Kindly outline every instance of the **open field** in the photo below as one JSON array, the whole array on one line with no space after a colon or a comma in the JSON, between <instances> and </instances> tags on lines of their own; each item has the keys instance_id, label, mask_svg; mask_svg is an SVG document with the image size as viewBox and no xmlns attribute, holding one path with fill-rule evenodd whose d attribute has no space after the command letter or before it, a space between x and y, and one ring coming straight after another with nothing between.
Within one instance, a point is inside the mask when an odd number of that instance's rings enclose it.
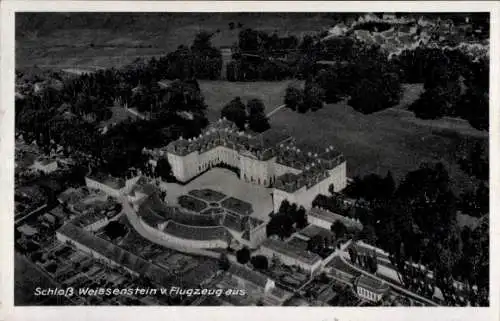
<instances>
[{"instance_id":1,"label":"open field","mask_svg":"<svg viewBox=\"0 0 500 321\"><path fill-rule=\"evenodd\" d=\"M128 63L141 56L161 55L174 50L180 45L190 45L195 35L202 30L215 33L212 41L215 46L222 47L230 46L237 42L239 30L237 24L241 23L243 28L252 28L269 32L277 32L282 35L291 34L301 37L305 33L316 32L330 27L334 22L332 14L254 13L232 13L222 14L202 13L122 14L88 14L46 13L42 14L16 14L16 67L39 65L55 66L60 65L66 68L72 66L85 67L89 66L116 67ZM231 31L229 27L229 22L234 22L237 26ZM41 15L51 16L44 20Z\"/></svg>"},{"instance_id":2,"label":"open field","mask_svg":"<svg viewBox=\"0 0 500 321\"><path fill-rule=\"evenodd\" d=\"M422 162L442 161L449 171L455 191L462 190L475 185L469 176L459 169L457 156L459 147L471 140L481 139L487 142L487 133L478 131L468 125L462 126L445 126L446 120L434 120L422 122L416 119L412 114L395 111L391 109L369 115L359 113L349 106L344 104L331 104L318 111L301 114L286 109L273 116L270 120L272 128L281 129L286 128L299 141L307 144L323 146L334 145L346 156L347 162L348 176L365 175L372 172L384 175L390 170L399 179L408 172L417 169Z\"/></svg>"},{"instance_id":3,"label":"open field","mask_svg":"<svg viewBox=\"0 0 500 321\"><path fill-rule=\"evenodd\" d=\"M220 110L235 97L240 97L245 104L249 100L255 98L261 99L265 106L265 112L266 114L283 104L285 92L289 84L298 82L293 80L269 82L264 81L250 82L205 81L199 81L202 92L205 98L205 101L209 107L207 115L211 122L220 118Z\"/></svg>"},{"instance_id":4,"label":"open field","mask_svg":"<svg viewBox=\"0 0 500 321\"><path fill-rule=\"evenodd\" d=\"M416 118L413 113L406 110L407 105L417 98L422 87L418 85L405 85L401 103L394 107L368 116L360 113L344 103L326 105L319 111L300 114L284 108L270 118L271 128L288 132L300 142L323 146L334 145L346 155L348 166L348 173L350 177L372 173L385 175L390 169L398 180L408 172L417 169L421 163L440 161L444 163L450 174L455 191L458 192L476 186L477 182L459 169L458 163L460 152L463 152L463 146L469 146L477 140L488 142L488 133L474 129L464 120L446 117L438 120L425 120ZM240 96L244 100L255 97L263 99L267 113L283 103L284 94L289 81L236 83L220 81L201 81L200 84L208 106L208 118L212 121L220 118L220 111L226 103L236 96Z\"/></svg>"}]
</instances>

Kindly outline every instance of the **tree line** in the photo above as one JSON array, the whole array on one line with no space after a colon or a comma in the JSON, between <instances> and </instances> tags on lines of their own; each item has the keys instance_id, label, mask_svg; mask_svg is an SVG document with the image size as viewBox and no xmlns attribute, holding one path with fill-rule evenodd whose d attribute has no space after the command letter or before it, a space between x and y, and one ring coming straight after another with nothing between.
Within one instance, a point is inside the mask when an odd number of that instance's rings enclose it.
<instances>
[{"instance_id":1,"label":"tree line","mask_svg":"<svg viewBox=\"0 0 500 321\"><path fill-rule=\"evenodd\" d=\"M319 42L315 42L311 39L304 49L299 68L299 73L305 77L306 81L304 89L289 87L286 92L284 102L290 109L302 112L309 110L314 111L322 107L323 103L334 103L346 99L348 104L358 111L364 113L372 113L393 106L399 102L401 91L401 79L396 65L387 59L379 48L360 43L346 36Z\"/></svg>"},{"instance_id":2,"label":"tree line","mask_svg":"<svg viewBox=\"0 0 500 321\"><path fill-rule=\"evenodd\" d=\"M396 268L404 285L420 289L422 296L430 290L415 283L419 274L425 284L440 287L447 303L454 305L459 303L454 281L459 281L465 284L468 299L475 305L486 305L488 301L489 267L489 255L487 250L489 241L488 222L487 190L484 185L481 194L481 224L473 230L467 227L461 228L457 220L457 211L460 207L460 201L451 190L448 173L442 164L424 164L418 169L407 174L396 187L388 179L371 175L364 179L357 179L347 192L353 197L361 197L368 201L369 212L360 219L365 227L358 237L387 251L390 255L391 262ZM415 270L411 263L426 265L427 270ZM427 276L430 270L434 276L431 281ZM474 290L474 286L478 287L478 291Z\"/></svg>"},{"instance_id":3,"label":"tree line","mask_svg":"<svg viewBox=\"0 0 500 321\"><path fill-rule=\"evenodd\" d=\"M16 128L22 131L28 140L35 140L45 151L54 142L65 147L65 152L74 156L81 155L87 160L91 158L93 166L102 166L112 174L121 176L129 167L142 167L146 161L141 151L144 147L151 148L163 146L180 136L191 137L199 134L208 123L206 116L206 105L196 80L192 79L184 81L179 80L172 82L168 88L158 89L153 85L143 85L130 96L130 101L143 111L150 102L144 102L149 92L156 90L155 104L148 109L155 112L155 119L134 121L130 118L110 128L103 134L101 124L108 116L102 118L103 113L95 113L95 109L110 112L108 103L116 98L125 100L129 99L120 91L115 92L111 88L116 85L123 87L117 79L122 79L119 71L109 70L93 75L85 75L68 83L60 92L49 88L41 94L30 94L21 99L16 99ZM86 112L90 110L92 117ZM134 86L128 83L128 87Z\"/></svg>"},{"instance_id":4,"label":"tree line","mask_svg":"<svg viewBox=\"0 0 500 321\"><path fill-rule=\"evenodd\" d=\"M405 50L395 60L403 72L403 77L407 83L423 83L425 91L410 107L417 117L427 119L434 119L446 116L459 117L465 119L475 128L482 130L488 130L489 122L489 59L477 57L473 59L458 49L417 48L413 50Z\"/></svg>"}]
</instances>

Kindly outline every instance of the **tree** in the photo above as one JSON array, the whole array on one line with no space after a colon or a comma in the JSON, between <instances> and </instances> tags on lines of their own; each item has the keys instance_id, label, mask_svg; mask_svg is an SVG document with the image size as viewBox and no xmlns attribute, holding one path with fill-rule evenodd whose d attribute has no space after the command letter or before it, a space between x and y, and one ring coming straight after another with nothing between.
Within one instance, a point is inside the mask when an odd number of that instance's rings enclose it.
<instances>
[{"instance_id":1,"label":"tree","mask_svg":"<svg viewBox=\"0 0 500 321\"><path fill-rule=\"evenodd\" d=\"M227 255L225 253L221 253L218 263L219 263L219 268L225 271L229 270L231 264L229 259Z\"/></svg>"},{"instance_id":2,"label":"tree","mask_svg":"<svg viewBox=\"0 0 500 321\"><path fill-rule=\"evenodd\" d=\"M269 265L269 263L267 257L262 255L257 255L251 258L251 263L255 269L266 270L268 269Z\"/></svg>"},{"instance_id":3,"label":"tree","mask_svg":"<svg viewBox=\"0 0 500 321\"><path fill-rule=\"evenodd\" d=\"M286 199L281 202L280 207L278 211L278 213L287 214L289 210L291 205L287 199Z\"/></svg>"},{"instance_id":4,"label":"tree","mask_svg":"<svg viewBox=\"0 0 500 321\"><path fill-rule=\"evenodd\" d=\"M247 102L247 111L249 115L256 114L263 114L265 110L265 106L262 100L260 99L252 99Z\"/></svg>"},{"instance_id":5,"label":"tree","mask_svg":"<svg viewBox=\"0 0 500 321\"><path fill-rule=\"evenodd\" d=\"M260 47L260 42L259 33L255 30L248 28L241 31L240 30L239 37L239 48L240 48L242 52L249 52L256 53L259 51Z\"/></svg>"},{"instance_id":6,"label":"tree","mask_svg":"<svg viewBox=\"0 0 500 321\"><path fill-rule=\"evenodd\" d=\"M340 220L336 220L332 225L331 227L331 231L336 234L335 235L336 239L342 238L345 234L347 232L347 228L346 227Z\"/></svg>"},{"instance_id":7,"label":"tree","mask_svg":"<svg viewBox=\"0 0 500 321\"><path fill-rule=\"evenodd\" d=\"M170 163L169 163L168 159L164 158L160 158L157 162L157 164L155 170L155 174L160 177L164 180L166 180L170 179L172 175Z\"/></svg>"},{"instance_id":8,"label":"tree","mask_svg":"<svg viewBox=\"0 0 500 321\"><path fill-rule=\"evenodd\" d=\"M286 90L284 100L284 104L285 104L287 108L289 108L293 110L297 110L299 106L303 105L304 95L304 94L302 90L297 88L290 85L289 85Z\"/></svg>"},{"instance_id":9,"label":"tree","mask_svg":"<svg viewBox=\"0 0 500 321\"><path fill-rule=\"evenodd\" d=\"M308 225L308 221L307 217L306 210L303 206L301 206L297 209L296 213L295 218L296 227L299 229L302 229L306 227Z\"/></svg>"},{"instance_id":10,"label":"tree","mask_svg":"<svg viewBox=\"0 0 500 321\"><path fill-rule=\"evenodd\" d=\"M325 239L320 235L316 235L314 236L308 240L307 245L307 250L314 253L318 254L322 252L325 248Z\"/></svg>"},{"instance_id":11,"label":"tree","mask_svg":"<svg viewBox=\"0 0 500 321\"><path fill-rule=\"evenodd\" d=\"M249 128L254 131L259 133L264 131L270 128L269 122L264 112L265 110L265 106L261 99L250 99L247 104L248 120Z\"/></svg>"},{"instance_id":12,"label":"tree","mask_svg":"<svg viewBox=\"0 0 500 321\"><path fill-rule=\"evenodd\" d=\"M246 112L246 108L242 101L240 97L236 97L227 104L221 111L221 117L224 117L229 120L235 123L240 130L244 130L247 117Z\"/></svg>"},{"instance_id":13,"label":"tree","mask_svg":"<svg viewBox=\"0 0 500 321\"><path fill-rule=\"evenodd\" d=\"M328 188L328 192L333 196L335 193L335 191L334 184L330 184Z\"/></svg>"},{"instance_id":14,"label":"tree","mask_svg":"<svg viewBox=\"0 0 500 321\"><path fill-rule=\"evenodd\" d=\"M395 192L396 184L391 172L392 171L388 171L386 176L384 179L384 193L386 197L390 197Z\"/></svg>"},{"instance_id":15,"label":"tree","mask_svg":"<svg viewBox=\"0 0 500 321\"><path fill-rule=\"evenodd\" d=\"M246 264L250 259L250 250L245 246L236 252L236 256L237 260L240 264Z\"/></svg>"},{"instance_id":16,"label":"tree","mask_svg":"<svg viewBox=\"0 0 500 321\"><path fill-rule=\"evenodd\" d=\"M122 224L117 221L111 221L104 229L105 232L110 238L115 239L121 237L125 235L127 231L124 225Z\"/></svg>"},{"instance_id":17,"label":"tree","mask_svg":"<svg viewBox=\"0 0 500 321\"><path fill-rule=\"evenodd\" d=\"M358 255L357 250L355 246L350 246L348 250L349 255L350 257L351 263L356 264L356 263L358 259Z\"/></svg>"},{"instance_id":18,"label":"tree","mask_svg":"<svg viewBox=\"0 0 500 321\"><path fill-rule=\"evenodd\" d=\"M324 92L322 88L316 83L306 81L305 90L304 88L303 110L311 109L313 111L323 108L324 96ZM300 107L299 110L300 112Z\"/></svg>"},{"instance_id":19,"label":"tree","mask_svg":"<svg viewBox=\"0 0 500 321\"><path fill-rule=\"evenodd\" d=\"M270 125L267 117L262 113L258 114L252 114L249 116L249 120L248 124L250 129L258 133L262 133L270 128Z\"/></svg>"}]
</instances>

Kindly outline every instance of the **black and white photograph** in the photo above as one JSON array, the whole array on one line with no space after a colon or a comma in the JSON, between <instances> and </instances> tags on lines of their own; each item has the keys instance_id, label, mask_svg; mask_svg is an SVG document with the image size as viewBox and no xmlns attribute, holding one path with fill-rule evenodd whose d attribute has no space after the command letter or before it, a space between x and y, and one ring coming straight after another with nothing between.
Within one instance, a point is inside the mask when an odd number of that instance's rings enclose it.
<instances>
[{"instance_id":1,"label":"black and white photograph","mask_svg":"<svg viewBox=\"0 0 500 321\"><path fill-rule=\"evenodd\" d=\"M149 12L15 11L14 149L12 153L13 207L12 273L14 306L140 306L355 307L490 307L490 244L490 11L450 12L383 11L336 12L334 4L329 12Z\"/></svg>"}]
</instances>

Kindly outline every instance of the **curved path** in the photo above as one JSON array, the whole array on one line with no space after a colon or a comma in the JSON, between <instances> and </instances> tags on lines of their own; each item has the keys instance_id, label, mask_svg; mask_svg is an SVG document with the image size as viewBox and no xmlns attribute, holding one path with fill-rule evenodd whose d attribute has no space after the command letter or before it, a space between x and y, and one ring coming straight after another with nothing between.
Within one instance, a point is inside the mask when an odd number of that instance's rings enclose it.
<instances>
[{"instance_id":1,"label":"curved path","mask_svg":"<svg viewBox=\"0 0 500 321\"><path fill-rule=\"evenodd\" d=\"M432 301L417 294L406 289L396 285L391 282L390 282L375 275L365 271L357 266L353 265L346 260L344 256L340 255L339 256L339 257L342 261L344 263L356 270L364 275L374 278L385 283L389 284L391 288L395 289L397 291L405 294L411 297L420 301L422 301L433 306L438 306L438 304Z\"/></svg>"},{"instance_id":2,"label":"curved path","mask_svg":"<svg viewBox=\"0 0 500 321\"><path fill-rule=\"evenodd\" d=\"M282 105L278 106L267 114L266 117L268 118L282 109L286 107L285 103L284 105L283 103Z\"/></svg>"},{"instance_id":3,"label":"curved path","mask_svg":"<svg viewBox=\"0 0 500 321\"><path fill-rule=\"evenodd\" d=\"M151 242L177 251L186 253L196 255L204 256L216 259L220 259L220 254L215 252L210 251L201 249L196 249L182 246L178 244L156 236L150 233L142 224L139 217L126 198L120 196L119 200L130 224L134 227L135 231L139 233L143 237Z\"/></svg>"}]
</instances>

